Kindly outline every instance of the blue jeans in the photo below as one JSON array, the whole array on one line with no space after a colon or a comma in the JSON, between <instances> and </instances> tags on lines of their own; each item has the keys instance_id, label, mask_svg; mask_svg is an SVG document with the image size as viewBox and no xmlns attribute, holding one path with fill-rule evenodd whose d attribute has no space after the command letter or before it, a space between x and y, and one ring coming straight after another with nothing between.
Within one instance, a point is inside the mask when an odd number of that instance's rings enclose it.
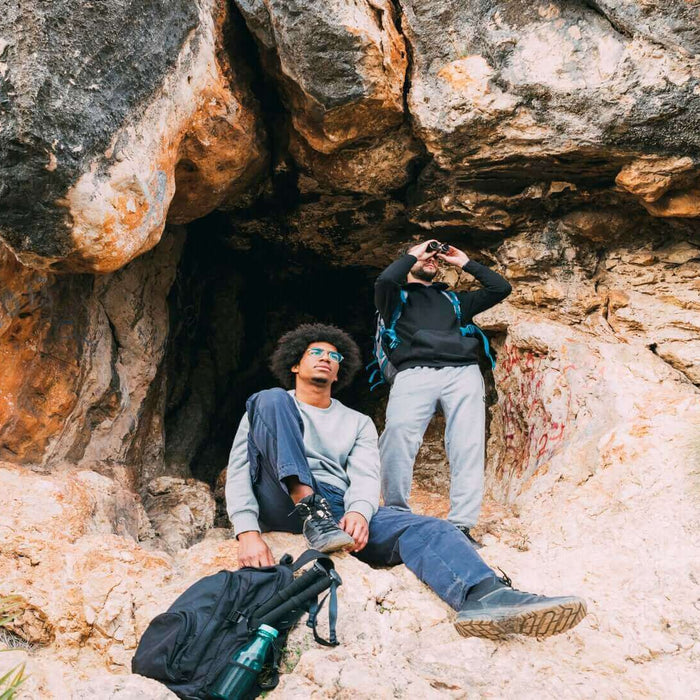
<instances>
[{"instance_id":1,"label":"blue jeans","mask_svg":"<svg viewBox=\"0 0 700 700\"><path fill-rule=\"evenodd\" d=\"M259 518L262 529L301 533L302 522L296 513L290 514L294 507L283 479L292 475L327 499L336 520L340 520L344 513L343 491L314 478L308 466L303 443L303 421L293 398L282 389L271 389L252 395L246 405L250 426L248 438L248 453L254 492L259 506ZM356 554L358 559L374 565L395 565L402 562L448 604L457 610L461 609L469 588L494 574L477 553L463 534L451 524L439 519L381 506L369 524L369 540L365 548Z\"/></svg>"}]
</instances>

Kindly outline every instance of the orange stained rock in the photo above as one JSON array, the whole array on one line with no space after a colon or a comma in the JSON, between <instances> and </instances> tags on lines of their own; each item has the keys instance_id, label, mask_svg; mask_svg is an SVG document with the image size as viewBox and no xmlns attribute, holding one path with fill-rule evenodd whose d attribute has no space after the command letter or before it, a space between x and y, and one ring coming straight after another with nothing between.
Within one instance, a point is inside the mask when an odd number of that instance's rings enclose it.
<instances>
[{"instance_id":1,"label":"orange stained rock","mask_svg":"<svg viewBox=\"0 0 700 700\"><path fill-rule=\"evenodd\" d=\"M664 217L693 218L700 217L700 188L696 188L686 191L668 193L656 201L650 202L642 200L643 205L649 213L655 216Z\"/></svg>"},{"instance_id":2,"label":"orange stained rock","mask_svg":"<svg viewBox=\"0 0 700 700\"><path fill-rule=\"evenodd\" d=\"M679 182L687 181L693 170L693 160L688 157L670 157L666 158L650 156L633 161L623 167L616 177L616 184L628 191L642 198L643 202L654 202Z\"/></svg>"},{"instance_id":3,"label":"orange stained rock","mask_svg":"<svg viewBox=\"0 0 700 700\"><path fill-rule=\"evenodd\" d=\"M51 277L24 267L8 253L0 254L0 286L3 304L0 309L0 457L22 462L40 460L50 439L59 434L77 400L76 390L79 379L78 361L82 339L76 331L78 320L56 315L52 311ZM61 313L75 314L75 309L62 309Z\"/></svg>"}]
</instances>

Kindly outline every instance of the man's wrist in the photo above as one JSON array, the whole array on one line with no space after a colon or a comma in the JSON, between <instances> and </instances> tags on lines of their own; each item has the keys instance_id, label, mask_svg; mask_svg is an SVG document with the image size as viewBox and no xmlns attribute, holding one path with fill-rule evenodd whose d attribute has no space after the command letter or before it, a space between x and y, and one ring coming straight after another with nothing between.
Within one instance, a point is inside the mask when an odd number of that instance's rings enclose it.
<instances>
[{"instance_id":1,"label":"man's wrist","mask_svg":"<svg viewBox=\"0 0 700 700\"><path fill-rule=\"evenodd\" d=\"M256 530L248 530L243 532L235 534L238 541L245 540L250 540L254 539L261 538L261 533Z\"/></svg>"},{"instance_id":2,"label":"man's wrist","mask_svg":"<svg viewBox=\"0 0 700 700\"><path fill-rule=\"evenodd\" d=\"M369 524L377 508L371 503L364 500L358 499L348 505L346 509L347 513L353 512L362 515Z\"/></svg>"},{"instance_id":3,"label":"man's wrist","mask_svg":"<svg viewBox=\"0 0 700 700\"><path fill-rule=\"evenodd\" d=\"M368 522L366 516L362 513L357 510L350 510L345 514L347 515L351 514L358 515L364 519L367 524L368 524Z\"/></svg>"},{"instance_id":4,"label":"man's wrist","mask_svg":"<svg viewBox=\"0 0 700 700\"><path fill-rule=\"evenodd\" d=\"M260 528L258 520L258 513L251 510L241 510L228 515L236 535L248 531L255 531L260 532Z\"/></svg>"}]
</instances>

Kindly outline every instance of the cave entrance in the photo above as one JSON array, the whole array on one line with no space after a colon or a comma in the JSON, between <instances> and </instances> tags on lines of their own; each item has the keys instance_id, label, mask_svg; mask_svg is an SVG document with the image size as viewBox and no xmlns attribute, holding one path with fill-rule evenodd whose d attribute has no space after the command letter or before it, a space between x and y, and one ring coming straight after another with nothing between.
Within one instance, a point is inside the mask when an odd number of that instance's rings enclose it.
<instances>
[{"instance_id":1,"label":"cave entrance","mask_svg":"<svg viewBox=\"0 0 700 700\"><path fill-rule=\"evenodd\" d=\"M258 239L241 241L232 236L230 220L223 214L214 214L190 224L176 278L169 295L170 331L165 367L168 387L165 411L165 473L194 477L213 485L227 461L234 434L250 394L277 384L266 364L279 336L301 323L316 321L335 324L349 332L359 344L365 359L370 355L374 323L373 282L379 270L367 267L331 267L328 262L304 253L297 253L282 241L272 243ZM338 398L354 408L375 415L382 399L370 394L365 373L360 371L351 386L338 393Z\"/></svg>"}]
</instances>

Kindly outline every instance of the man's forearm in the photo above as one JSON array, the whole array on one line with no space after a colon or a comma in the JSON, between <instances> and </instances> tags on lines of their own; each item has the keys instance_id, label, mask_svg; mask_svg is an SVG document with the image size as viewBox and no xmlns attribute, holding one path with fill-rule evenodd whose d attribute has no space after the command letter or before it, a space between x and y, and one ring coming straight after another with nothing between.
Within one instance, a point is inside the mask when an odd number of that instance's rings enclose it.
<instances>
[{"instance_id":1,"label":"man's forearm","mask_svg":"<svg viewBox=\"0 0 700 700\"><path fill-rule=\"evenodd\" d=\"M379 276L376 281L376 284L384 284L386 283L395 285L404 283L408 274L417 261L416 257L410 254L406 254L389 265Z\"/></svg>"},{"instance_id":2,"label":"man's forearm","mask_svg":"<svg viewBox=\"0 0 700 700\"><path fill-rule=\"evenodd\" d=\"M369 523L377 509L379 504L380 484L380 461L377 443L378 437L374 423L367 417L365 423L357 437L355 444L348 457L346 468L350 484L344 495L345 510L360 513Z\"/></svg>"},{"instance_id":3,"label":"man's forearm","mask_svg":"<svg viewBox=\"0 0 700 700\"><path fill-rule=\"evenodd\" d=\"M459 296L462 309L462 316L465 321L470 319L475 315L484 311L504 300L510 293L512 289L510 283L501 275L482 265L471 260L462 267L467 272L472 275L482 284L484 288L471 292L461 292Z\"/></svg>"},{"instance_id":4,"label":"man's forearm","mask_svg":"<svg viewBox=\"0 0 700 700\"><path fill-rule=\"evenodd\" d=\"M252 532L261 533L257 513L245 510L240 510L238 511L229 512L229 518L233 527L236 536L243 533Z\"/></svg>"},{"instance_id":5,"label":"man's forearm","mask_svg":"<svg viewBox=\"0 0 700 700\"><path fill-rule=\"evenodd\" d=\"M400 287L404 283L409 272L415 263L416 259L413 255L405 255L400 258L387 267L379 276L375 283L375 305L385 322L388 323L391 315L398 301Z\"/></svg>"},{"instance_id":6,"label":"man's forearm","mask_svg":"<svg viewBox=\"0 0 700 700\"><path fill-rule=\"evenodd\" d=\"M251 481L247 450L248 425L247 416L243 416L235 437L229 458L226 478L225 493L227 512L236 534L246 531L260 531L258 520L259 508L254 493Z\"/></svg>"}]
</instances>

